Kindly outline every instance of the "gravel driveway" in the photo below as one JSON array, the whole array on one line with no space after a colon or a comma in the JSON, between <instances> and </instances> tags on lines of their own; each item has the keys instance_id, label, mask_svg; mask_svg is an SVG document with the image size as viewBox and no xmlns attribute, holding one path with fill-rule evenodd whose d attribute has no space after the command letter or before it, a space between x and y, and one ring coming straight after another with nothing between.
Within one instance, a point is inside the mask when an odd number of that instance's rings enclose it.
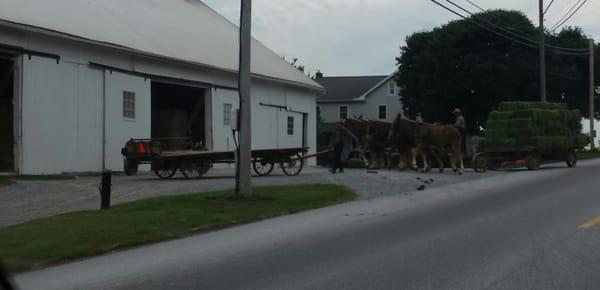
<instances>
[{"instance_id":1,"label":"gravel driveway","mask_svg":"<svg viewBox=\"0 0 600 290\"><path fill-rule=\"evenodd\" d=\"M100 177L82 177L74 180L60 181L20 181L16 184L6 187L0 187L0 228L42 217L50 216L72 211L98 209L100 202L98 188ZM480 174L468 170L464 175L460 176L448 171L444 173L430 173L426 174L404 171L393 171L385 170L370 174L365 170L346 170L346 173L333 175L323 168L307 168L300 176L290 177L281 174L279 169L275 169L273 176L253 178L253 184L260 185L316 184L316 183L345 185L355 189L359 194L359 199L369 199L387 195L411 194L424 183L416 178L428 180L433 179L432 184L426 184L426 189L482 178L492 175L505 174L496 172ZM213 169L205 178L197 180L186 180L179 176L172 180L165 181L157 179L152 173L134 177L113 176L112 204L127 202L150 197L164 196L229 189L234 187L233 169Z\"/></svg>"}]
</instances>

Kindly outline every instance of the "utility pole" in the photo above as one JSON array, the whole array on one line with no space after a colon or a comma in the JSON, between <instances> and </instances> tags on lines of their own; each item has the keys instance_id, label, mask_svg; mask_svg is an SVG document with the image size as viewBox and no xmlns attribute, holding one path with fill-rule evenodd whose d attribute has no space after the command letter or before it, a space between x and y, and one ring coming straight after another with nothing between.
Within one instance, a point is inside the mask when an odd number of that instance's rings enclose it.
<instances>
[{"instance_id":1,"label":"utility pole","mask_svg":"<svg viewBox=\"0 0 600 290\"><path fill-rule=\"evenodd\" d=\"M595 87L594 64L594 57L595 47L593 38L590 38L589 41L589 82L590 86L589 90L589 101L590 129L591 145L591 149L595 149L595 144L594 140L596 136L595 131L594 125L595 121L595 103L594 99L595 95Z\"/></svg>"},{"instance_id":2,"label":"utility pole","mask_svg":"<svg viewBox=\"0 0 600 290\"><path fill-rule=\"evenodd\" d=\"M544 21L544 5L543 0L539 0L539 35L540 39L539 41L540 45L539 49L540 59L540 86L541 102L547 102L546 85L546 80L545 45Z\"/></svg>"},{"instance_id":3,"label":"utility pole","mask_svg":"<svg viewBox=\"0 0 600 290\"><path fill-rule=\"evenodd\" d=\"M240 50L239 57L239 80L238 85L240 100L240 106L238 122L239 122L239 147L236 172L238 175L236 179L236 196L247 197L251 195L251 122L251 97L250 93L251 89L251 6L252 0L241 0L240 33L239 46Z\"/></svg>"}]
</instances>

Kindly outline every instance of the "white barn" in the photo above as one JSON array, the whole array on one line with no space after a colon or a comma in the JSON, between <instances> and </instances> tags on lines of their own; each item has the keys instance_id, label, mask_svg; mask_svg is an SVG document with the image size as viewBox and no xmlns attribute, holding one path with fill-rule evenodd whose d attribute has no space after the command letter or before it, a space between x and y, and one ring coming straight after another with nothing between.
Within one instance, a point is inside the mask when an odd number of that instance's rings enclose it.
<instances>
[{"instance_id":1,"label":"white barn","mask_svg":"<svg viewBox=\"0 0 600 290\"><path fill-rule=\"evenodd\" d=\"M106 169L121 171L124 167L120 150L129 138L181 137L187 132L197 140L201 140L214 150L233 150L230 109L238 107L237 77L238 55L238 28L199 0L52 0L1 0L0 8L0 124L0 171L12 171L24 174L52 174L82 172L96 172ZM275 53L254 39L252 45L252 149L285 148L307 146L314 152L316 143L316 95L324 89L291 66Z\"/></svg>"}]
</instances>

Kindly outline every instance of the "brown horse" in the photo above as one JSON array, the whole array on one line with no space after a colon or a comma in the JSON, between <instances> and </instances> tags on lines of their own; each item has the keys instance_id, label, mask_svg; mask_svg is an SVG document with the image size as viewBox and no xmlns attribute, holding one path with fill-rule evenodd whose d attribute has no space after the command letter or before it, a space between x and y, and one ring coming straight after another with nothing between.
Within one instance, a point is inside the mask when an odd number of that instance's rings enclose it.
<instances>
[{"instance_id":1,"label":"brown horse","mask_svg":"<svg viewBox=\"0 0 600 290\"><path fill-rule=\"evenodd\" d=\"M417 154L422 156L425 169L429 168L425 152L432 152L440 166L440 172L444 168L442 160L436 152L444 152L449 148L451 152L451 167L460 174L464 173L464 168L462 152L461 135L459 130L452 125L440 125L436 126L427 124L419 123L405 119L399 114L393 122L389 137L391 142L396 145L399 151L407 150L410 154L412 158L412 167L417 170ZM461 165L457 168L457 160Z\"/></svg>"},{"instance_id":2,"label":"brown horse","mask_svg":"<svg viewBox=\"0 0 600 290\"><path fill-rule=\"evenodd\" d=\"M370 156L372 161L366 166L371 167L379 168L384 167L388 167L388 161L386 153L386 147L389 145L387 141L387 137L389 134L391 127L391 123L379 121L367 121L366 136L362 145L364 152L368 152Z\"/></svg>"}]
</instances>

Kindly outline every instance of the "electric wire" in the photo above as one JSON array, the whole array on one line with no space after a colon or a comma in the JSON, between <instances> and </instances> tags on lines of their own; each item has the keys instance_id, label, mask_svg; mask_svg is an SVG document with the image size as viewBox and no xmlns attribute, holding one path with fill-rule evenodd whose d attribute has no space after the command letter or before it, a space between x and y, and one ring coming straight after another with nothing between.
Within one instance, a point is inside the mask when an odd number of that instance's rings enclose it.
<instances>
[{"instance_id":1,"label":"electric wire","mask_svg":"<svg viewBox=\"0 0 600 290\"><path fill-rule=\"evenodd\" d=\"M463 7L450 0L445 0L449 3L473 17L490 25L502 31L514 36L530 42L537 45L539 48L539 42L530 38L519 33L514 32L496 24L481 17L469 11ZM569 48L556 46L548 44L545 44L545 47L560 50L565 50L575 52L586 52L590 50L586 48Z\"/></svg>"},{"instance_id":2,"label":"electric wire","mask_svg":"<svg viewBox=\"0 0 600 290\"><path fill-rule=\"evenodd\" d=\"M559 23L555 24L550 30L553 32L559 28L563 25L575 15L583 6L589 0L584 0L584 1L580 3L578 7L566 18L562 21L559 21Z\"/></svg>"},{"instance_id":3,"label":"electric wire","mask_svg":"<svg viewBox=\"0 0 600 290\"><path fill-rule=\"evenodd\" d=\"M532 48L539 49L539 43L534 41L534 43L538 43L538 46L509 36L480 23L468 17L463 15L456 11L450 8L436 0L430 0L439 6L460 17L463 19L470 21L482 28L491 32L497 35L506 39L525 46ZM555 54L565 55L580 56L588 55L588 52L575 53L573 52L564 52L556 50L550 51ZM578 51L580 49L575 49ZM555 47L550 47L553 48ZM589 50L584 50L587 51Z\"/></svg>"}]
</instances>

